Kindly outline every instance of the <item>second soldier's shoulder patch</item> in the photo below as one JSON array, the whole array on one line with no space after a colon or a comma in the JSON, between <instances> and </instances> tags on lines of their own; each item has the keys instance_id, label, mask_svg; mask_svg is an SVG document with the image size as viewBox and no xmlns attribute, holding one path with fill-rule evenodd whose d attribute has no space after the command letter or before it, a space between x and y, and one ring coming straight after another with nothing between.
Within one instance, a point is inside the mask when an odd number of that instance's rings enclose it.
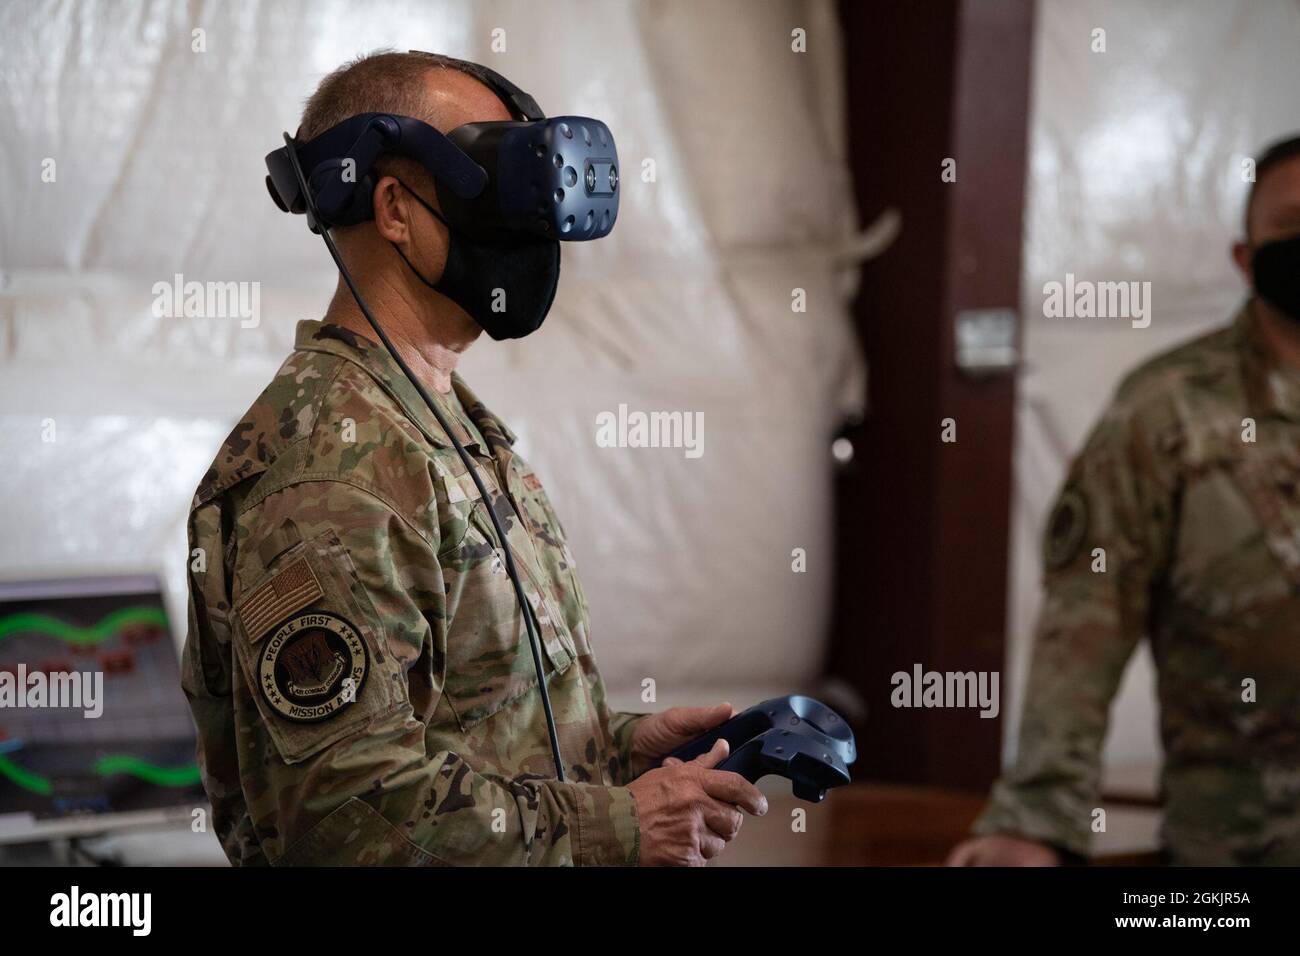
<instances>
[{"instance_id":1,"label":"second soldier's shoulder patch","mask_svg":"<svg viewBox=\"0 0 1300 956\"><path fill-rule=\"evenodd\" d=\"M356 627L343 617L330 613L313 611L300 614L280 624L259 651L257 678L262 694L275 712L286 719L297 722L315 722L335 716L358 699L369 669L369 656L365 641Z\"/></svg>"},{"instance_id":2,"label":"second soldier's shoulder patch","mask_svg":"<svg viewBox=\"0 0 1300 956\"><path fill-rule=\"evenodd\" d=\"M1052 571L1061 569L1071 563L1077 555L1087 533L1089 514L1087 499L1078 488L1071 486L1064 490L1058 500L1049 519L1044 551L1044 563L1047 570Z\"/></svg>"}]
</instances>

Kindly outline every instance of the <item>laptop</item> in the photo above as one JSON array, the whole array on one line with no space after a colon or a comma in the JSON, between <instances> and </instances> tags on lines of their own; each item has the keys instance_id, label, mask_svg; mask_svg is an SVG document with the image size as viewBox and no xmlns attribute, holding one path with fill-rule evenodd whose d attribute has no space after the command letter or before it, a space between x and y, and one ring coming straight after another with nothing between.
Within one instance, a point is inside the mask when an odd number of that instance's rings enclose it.
<instances>
[{"instance_id":1,"label":"laptop","mask_svg":"<svg viewBox=\"0 0 1300 956\"><path fill-rule=\"evenodd\" d=\"M104 834L127 829L173 826L209 813L195 757L196 733L181 686L178 656L159 578L147 574L0 583L0 844Z\"/></svg>"}]
</instances>

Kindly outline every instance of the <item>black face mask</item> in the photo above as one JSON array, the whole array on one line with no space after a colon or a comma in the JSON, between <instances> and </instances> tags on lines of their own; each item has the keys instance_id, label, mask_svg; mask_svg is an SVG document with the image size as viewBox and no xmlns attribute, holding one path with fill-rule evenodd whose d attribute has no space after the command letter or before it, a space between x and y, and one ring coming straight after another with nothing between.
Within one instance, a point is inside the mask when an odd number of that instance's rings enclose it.
<instances>
[{"instance_id":1,"label":"black face mask","mask_svg":"<svg viewBox=\"0 0 1300 956\"><path fill-rule=\"evenodd\" d=\"M496 242L472 239L453 229L444 217L413 190L401 183L415 199L448 228L450 243L443 274L437 283L431 283L415 268L394 242L394 248L421 282L458 304L495 340L524 337L540 327L549 310L558 287L560 267L560 244L556 240L528 237Z\"/></svg>"},{"instance_id":2,"label":"black face mask","mask_svg":"<svg viewBox=\"0 0 1300 956\"><path fill-rule=\"evenodd\" d=\"M1252 257L1252 268L1254 288L1257 295L1295 320L1300 321L1300 235L1267 243L1257 248Z\"/></svg>"}]
</instances>

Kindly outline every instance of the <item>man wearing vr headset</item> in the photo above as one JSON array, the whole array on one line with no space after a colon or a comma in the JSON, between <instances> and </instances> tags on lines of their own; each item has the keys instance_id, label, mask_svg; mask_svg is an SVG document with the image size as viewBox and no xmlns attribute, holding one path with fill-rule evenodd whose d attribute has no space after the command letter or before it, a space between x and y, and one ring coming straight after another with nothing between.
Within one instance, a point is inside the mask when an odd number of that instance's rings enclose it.
<instances>
[{"instance_id":1,"label":"man wearing vr headset","mask_svg":"<svg viewBox=\"0 0 1300 956\"><path fill-rule=\"evenodd\" d=\"M362 196L319 224L331 225L345 276L322 322L300 322L293 354L233 431L195 494L190 523L190 621L182 677L198 726L205 785L226 855L236 864L695 864L716 856L740 828L742 812L765 813L767 801L741 776L713 769L726 755L726 742L691 764L661 758L730 716L731 706L677 708L650 717L610 712L590 644L588 609L562 528L536 475L514 449L511 430L478 400L455 372L459 357L485 330L495 339L518 337L538 328L558 282L559 246L542 235L474 236L459 222L449 228L445 188L469 193L475 168L428 131L430 149L445 150L443 181L410 155L382 154ZM372 128L400 136L421 136L424 122L446 134L467 124L519 120L520 102L488 70L427 54L380 53L358 60L327 77L306 106L293 158L295 168L315 140L362 113L382 116L355 139L359 145ZM615 190L614 164L587 163L587 194ZM603 235L613 224L559 218L559 228ZM293 181L282 175L276 202L292 208ZM325 196L330 170L310 183L318 198ZM400 358L377 342L372 316Z\"/></svg>"}]
</instances>

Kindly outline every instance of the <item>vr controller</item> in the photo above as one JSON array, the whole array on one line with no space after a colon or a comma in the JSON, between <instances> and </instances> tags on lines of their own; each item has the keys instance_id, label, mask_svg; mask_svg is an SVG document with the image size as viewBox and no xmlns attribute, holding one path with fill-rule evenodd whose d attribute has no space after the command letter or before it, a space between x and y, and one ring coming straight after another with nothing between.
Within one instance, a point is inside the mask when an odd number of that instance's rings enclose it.
<instances>
[{"instance_id":1,"label":"vr controller","mask_svg":"<svg viewBox=\"0 0 1300 956\"><path fill-rule=\"evenodd\" d=\"M719 739L727 739L731 753L717 769L736 772L753 783L766 776L775 774L790 779L795 797L816 803L824 799L826 790L851 782L848 766L856 760L856 746L853 733L844 720L830 708L815 699L798 694L766 700L733 717L708 733L674 751L670 756L687 762L709 751Z\"/></svg>"}]
</instances>

